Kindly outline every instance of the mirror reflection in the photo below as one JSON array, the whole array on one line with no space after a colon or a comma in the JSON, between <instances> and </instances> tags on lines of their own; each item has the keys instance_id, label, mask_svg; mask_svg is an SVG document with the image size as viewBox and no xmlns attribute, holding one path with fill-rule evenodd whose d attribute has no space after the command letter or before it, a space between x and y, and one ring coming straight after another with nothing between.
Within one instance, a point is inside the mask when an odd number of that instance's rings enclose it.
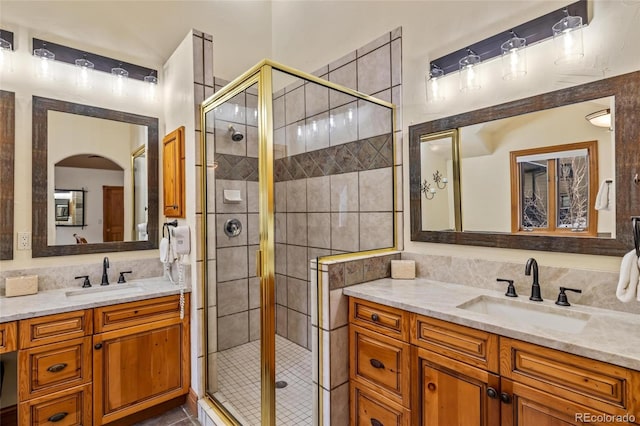
<instances>
[{"instance_id":1,"label":"mirror reflection","mask_svg":"<svg viewBox=\"0 0 640 426\"><path fill-rule=\"evenodd\" d=\"M47 115L48 183L49 188L48 217L48 245L60 245L147 240L147 220L146 213L147 199L146 160L144 154L147 143L147 126L49 110ZM74 190L59 191L54 188L73 188Z\"/></svg>"},{"instance_id":2,"label":"mirror reflection","mask_svg":"<svg viewBox=\"0 0 640 426\"><path fill-rule=\"evenodd\" d=\"M614 115L614 96L563 106L461 127L453 131L424 135L420 138L421 208L423 231L452 231L504 233L535 233L558 236L596 236L602 238L615 238L616 221L615 182L615 136L609 120L595 125L585 117L603 111ZM459 159L460 211L456 209L455 190L456 150L459 144ZM449 179L446 185L436 183L436 172ZM461 223L456 228L456 219Z\"/></svg>"}]
</instances>

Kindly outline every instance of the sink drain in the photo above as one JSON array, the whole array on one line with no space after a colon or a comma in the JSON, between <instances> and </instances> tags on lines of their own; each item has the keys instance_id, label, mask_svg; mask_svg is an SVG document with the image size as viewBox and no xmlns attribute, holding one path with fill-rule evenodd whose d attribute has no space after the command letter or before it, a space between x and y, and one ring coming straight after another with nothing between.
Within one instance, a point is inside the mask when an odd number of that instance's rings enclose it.
<instances>
[{"instance_id":1,"label":"sink drain","mask_svg":"<svg viewBox=\"0 0 640 426\"><path fill-rule=\"evenodd\" d=\"M275 386L276 389L281 389L286 387L287 386L287 382L285 381L276 381Z\"/></svg>"}]
</instances>

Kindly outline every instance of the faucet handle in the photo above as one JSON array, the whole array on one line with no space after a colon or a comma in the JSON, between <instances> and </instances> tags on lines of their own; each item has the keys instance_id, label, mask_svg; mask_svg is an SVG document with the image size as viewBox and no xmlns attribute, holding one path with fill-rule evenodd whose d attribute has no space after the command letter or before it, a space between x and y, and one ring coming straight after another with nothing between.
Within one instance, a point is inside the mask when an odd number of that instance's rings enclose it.
<instances>
[{"instance_id":1,"label":"faucet handle","mask_svg":"<svg viewBox=\"0 0 640 426\"><path fill-rule=\"evenodd\" d=\"M83 283L82 288L86 288L91 287L91 285L88 274L83 276L78 276L74 278L77 279L84 279Z\"/></svg>"},{"instance_id":2,"label":"faucet handle","mask_svg":"<svg viewBox=\"0 0 640 426\"><path fill-rule=\"evenodd\" d=\"M129 274L133 272L130 269L129 271L125 271L119 272L119 278L117 282L120 283L126 283L126 281L124 275L125 274Z\"/></svg>"},{"instance_id":3,"label":"faucet handle","mask_svg":"<svg viewBox=\"0 0 640 426\"><path fill-rule=\"evenodd\" d=\"M513 280L498 278L495 280L498 282L507 282L508 284L507 291L504 296L511 297L518 297L514 286L514 282Z\"/></svg>"},{"instance_id":4,"label":"faucet handle","mask_svg":"<svg viewBox=\"0 0 640 426\"><path fill-rule=\"evenodd\" d=\"M563 286L559 287L559 292L557 300L555 304L562 306L570 306L570 304L565 293L565 291L572 291L578 293L582 293L582 291L583 290L570 288L562 287Z\"/></svg>"}]
</instances>

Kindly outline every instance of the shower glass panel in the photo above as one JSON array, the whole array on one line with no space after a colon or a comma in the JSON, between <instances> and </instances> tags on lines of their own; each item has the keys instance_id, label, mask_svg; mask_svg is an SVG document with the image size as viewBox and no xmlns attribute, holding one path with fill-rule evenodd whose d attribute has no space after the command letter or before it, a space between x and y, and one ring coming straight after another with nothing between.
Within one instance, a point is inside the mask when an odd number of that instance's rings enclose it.
<instances>
[{"instance_id":1,"label":"shower glass panel","mask_svg":"<svg viewBox=\"0 0 640 426\"><path fill-rule=\"evenodd\" d=\"M202 105L204 125L201 148L206 157L206 177L203 181L202 198L207 214L203 218L204 252L206 257L202 277L207 300L205 337L207 341L206 390L214 409L231 423L247 425L325 425L323 399L334 388L324 380L330 366L320 366L320 359L330 359L321 351L330 349L318 343L321 335L330 332L322 328L322 303L319 289L311 287L310 259L324 261L356 252L395 248L394 227L393 107L387 102L368 97L267 60L253 68L220 90ZM341 351L332 356L348 357L347 339ZM313 370L325 373L314 379ZM383 99L391 96L381 92ZM336 377L345 373L343 368Z\"/></svg>"}]
</instances>

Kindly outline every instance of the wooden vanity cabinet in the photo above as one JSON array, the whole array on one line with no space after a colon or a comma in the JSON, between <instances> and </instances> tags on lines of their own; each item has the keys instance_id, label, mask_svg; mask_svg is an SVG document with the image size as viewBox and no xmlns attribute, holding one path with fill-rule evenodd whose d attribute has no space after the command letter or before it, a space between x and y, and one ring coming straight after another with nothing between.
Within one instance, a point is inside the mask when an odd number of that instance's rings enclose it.
<instances>
[{"instance_id":1,"label":"wooden vanity cabinet","mask_svg":"<svg viewBox=\"0 0 640 426\"><path fill-rule=\"evenodd\" d=\"M190 332L188 318L189 306L188 297L185 301L185 317L180 320L180 305L178 296L170 296L161 298L104 307L95 309L96 333L93 337L94 396L93 400L94 416L94 424L105 424L188 393L190 376L189 343Z\"/></svg>"},{"instance_id":2,"label":"wooden vanity cabinet","mask_svg":"<svg viewBox=\"0 0 640 426\"><path fill-rule=\"evenodd\" d=\"M100 425L110 423L159 404L187 394L189 389L190 365L189 294L185 294L184 318L180 319L180 296L169 296L23 320L18 322L18 417L20 426L59 424L66 425ZM12 323L0 327L0 336L16 335L10 328Z\"/></svg>"},{"instance_id":3,"label":"wooden vanity cabinet","mask_svg":"<svg viewBox=\"0 0 640 426\"><path fill-rule=\"evenodd\" d=\"M12 321L14 322L9 322L0 324L0 354L11 352L17 350L17 321Z\"/></svg>"},{"instance_id":4,"label":"wooden vanity cabinet","mask_svg":"<svg viewBox=\"0 0 640 426\"><path fill-rule=\"evenodd\" d=\"M622 424L640 424L640 372L475 329L350 297L350 318L351 424L401 425L411 415L410 424L429 426L563 426L589 424L607 425ZM397 394L388 373L360 372L360 367L368 358L381 357L401 347L403 353L410 352L410 368L400 370L409 382L409 399L403 399L407 391ZM408 347L403 346L401 338L391 338L386 331L389 324L405 324L408 317L410 324L410 338ZM375 327L375 322L363 326L363 318L381 312L391 312L385 318L385 327ZM393 326L390 336L405 336ZM381 343L380 350L374 344L357 343L368 340ZM367 314L359 318L354 313L359 309ZM394 316L398 321L386 321Z\"/></svg>"}]
</instances>

